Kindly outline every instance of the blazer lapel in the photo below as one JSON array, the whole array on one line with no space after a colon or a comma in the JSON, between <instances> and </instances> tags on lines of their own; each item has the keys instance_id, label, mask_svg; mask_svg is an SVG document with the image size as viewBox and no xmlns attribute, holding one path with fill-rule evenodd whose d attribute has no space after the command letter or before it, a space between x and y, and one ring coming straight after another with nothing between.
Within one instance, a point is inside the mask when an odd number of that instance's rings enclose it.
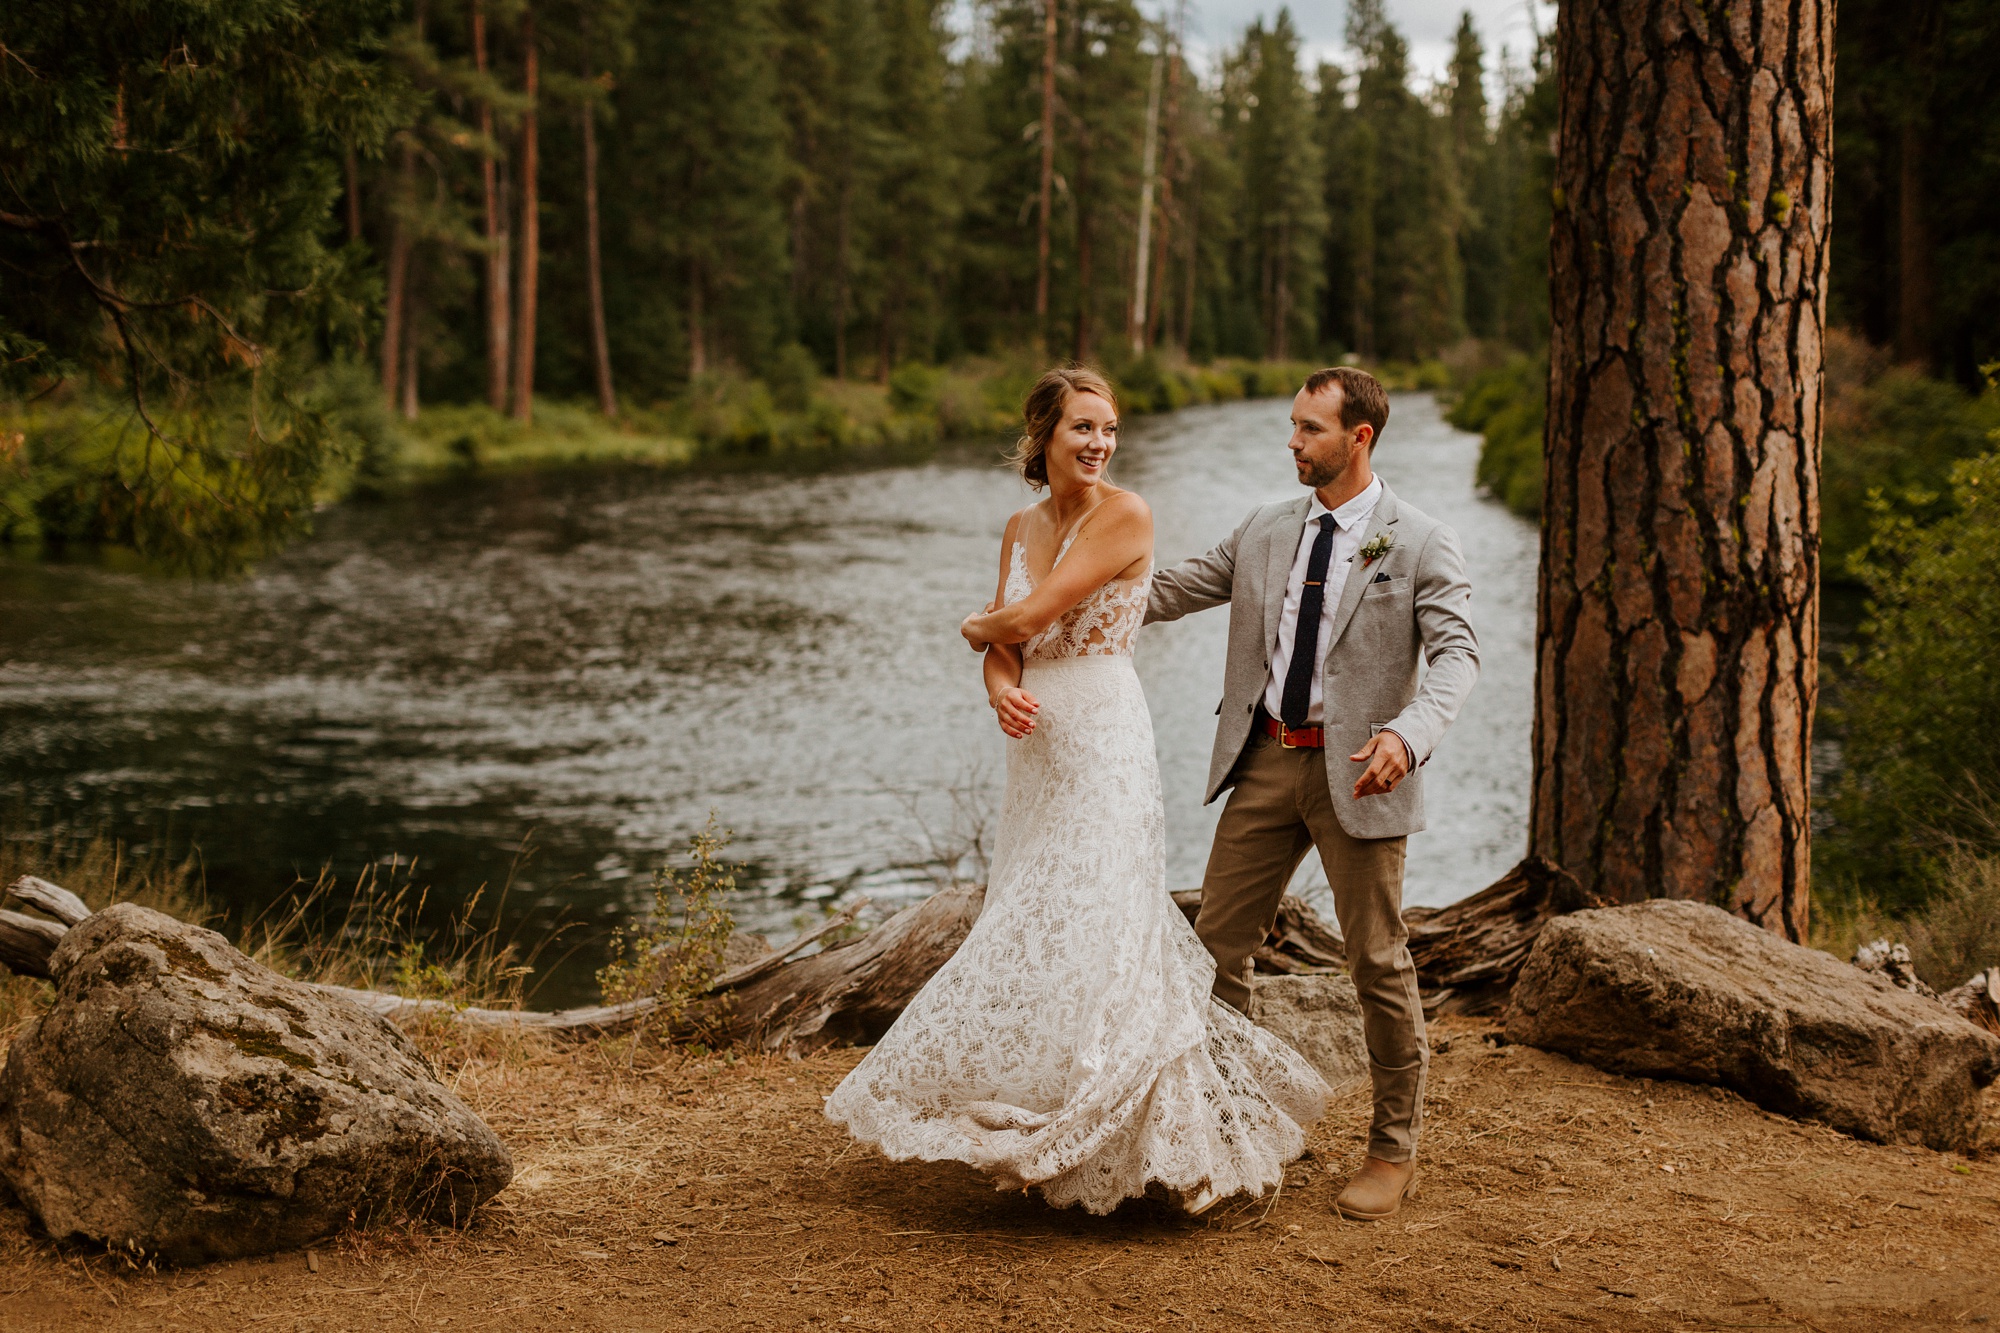
<instances>
[{"instance_id":1,"label":"blazer lapel","mask_svg":"<svg viewBox=\"0 0 2000 1333\"><path fill-rule=\"evenodd\" d=\"M1295 560L1311 501L1309 496L1295 501L1271 523L1264 586L1263 649L1268 656L1276 642L1291 570Z\"/></svg>"},{"instance_id":2,"label":"blazer lapel","mask_svg":"<svg viewBox=\"0 0 2000 1333\"><path fill-rule=\"evenodd\" d=\"M1328 655L1340 640L1375 572L1371 566L1362 566L1357 552L1354 567L1349 570L1333 622L1330 640L1326 647ZM1397 502L1385 483L1363 535L1363 546L1377 533L1386 532L1394 539L1398 517Z\"/></svg>"}]
</instances>

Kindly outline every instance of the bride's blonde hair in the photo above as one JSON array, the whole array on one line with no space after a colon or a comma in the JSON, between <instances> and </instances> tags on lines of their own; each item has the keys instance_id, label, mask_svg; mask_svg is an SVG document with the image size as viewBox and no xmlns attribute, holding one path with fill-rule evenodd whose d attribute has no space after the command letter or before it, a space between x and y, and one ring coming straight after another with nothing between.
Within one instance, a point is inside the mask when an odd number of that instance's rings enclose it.
<instances>
[{"instance_id":1,"label":"bride's blonde hair","mask_svg":"<svg viewBox=\"0 0 2000 1333\"><path fill-rule=\"evenodd\" d=\"M1076 394L1089 393L1102 397L1117 411L1116 396L1109 382L1102 374L1084 367L1059 367L1045 371L1028 393L1023 404L1024 431L1008 457L1031 487L1039 491L1048 484L1046 448L1062 421L1069 399Z\"/></svg>"}]
</instances>

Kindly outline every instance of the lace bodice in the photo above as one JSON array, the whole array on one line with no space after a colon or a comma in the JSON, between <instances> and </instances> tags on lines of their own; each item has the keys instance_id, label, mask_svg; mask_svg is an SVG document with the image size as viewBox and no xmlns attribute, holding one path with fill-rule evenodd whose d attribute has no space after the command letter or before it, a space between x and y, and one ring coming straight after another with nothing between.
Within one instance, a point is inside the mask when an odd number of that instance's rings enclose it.
<instances>
[{"instance_id":1,"label":"lace bodice","mask_svg":"<svg viewBox=\"0 0 2000 1333\"><path fill-rule=\"evenodd\" d=\"M1151 574L1150 561L1147 569L1134 578L1109 580L1064 613L1055 623L1022 645L1023 662L1092 656L1131 656L1147 603ZM1006 590L1006 604L1019 602L1030 594L1037 584L1027 569L1023 545L1018 540L1012 546ZM1064 541L1050 569L1059 565L1077 535L1073 533Z\"/></svg>"}]
</instances>

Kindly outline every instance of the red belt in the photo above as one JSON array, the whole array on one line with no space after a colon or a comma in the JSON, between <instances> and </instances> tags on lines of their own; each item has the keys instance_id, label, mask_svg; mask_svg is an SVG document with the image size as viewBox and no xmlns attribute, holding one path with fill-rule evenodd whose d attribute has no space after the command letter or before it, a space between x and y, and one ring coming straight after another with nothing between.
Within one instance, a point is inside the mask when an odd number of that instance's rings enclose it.
<instances>
[{"instance_id":1,"label":"red belt","mask_svg":"<svg viewBox=\"0 0 2000 1333\"><path fill-rule=\"evenodd\" d=\"M1278 740L1284 748L1314 748L1323 749L1325 745L1324 726L1287 727L1280 721L1265 714L1261 716L1262 731L1268 736Z\"/></svg>"}]
</instances>

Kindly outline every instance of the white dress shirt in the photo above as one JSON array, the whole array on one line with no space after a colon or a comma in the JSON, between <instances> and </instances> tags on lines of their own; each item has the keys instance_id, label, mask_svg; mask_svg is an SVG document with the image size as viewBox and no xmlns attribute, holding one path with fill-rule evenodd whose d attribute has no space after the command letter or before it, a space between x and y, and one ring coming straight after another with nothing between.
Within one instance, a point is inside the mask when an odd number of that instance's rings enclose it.
<instances>
[{"instance_id":1,"label":"white dress shirt","mask_svg":"<svg viewBox=\"0 0 2000 1333\"><path fill-rule=\"evenodd\" d=\"M1284 688L1297 636L1297 623L1312 547L1321 529L1319 517L1332 511L1336 528L1323 593L1317 647L1322 659L1312 675L1306 725L1317 726L1324 721L1323 690L1324 656L1332 646L1333 623L1354 558L1367 539L1366 530L1383 489L1381 479L1372 477L1368 487L1337 509L1329 511L1314 492L1290 574L1264 696L1264 709L1273 718L1281 717Z\"/></svg>"}]
</instances>

